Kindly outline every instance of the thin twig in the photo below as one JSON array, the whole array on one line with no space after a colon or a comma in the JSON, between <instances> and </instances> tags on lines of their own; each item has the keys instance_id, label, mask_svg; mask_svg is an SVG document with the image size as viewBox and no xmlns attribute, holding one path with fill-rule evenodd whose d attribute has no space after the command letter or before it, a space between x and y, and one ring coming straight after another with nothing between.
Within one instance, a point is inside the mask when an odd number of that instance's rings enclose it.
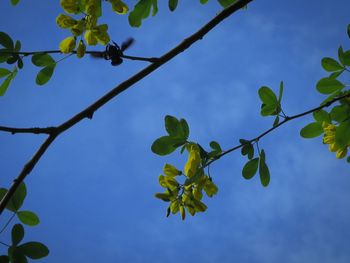
<instances>
[{"instance_id":1,"label":"thin twig","mask_svg":"<svg viewBox=\"0 0 350 263\"><path fill-rule=\"evenodd\" d=\"M165 54L156 61L133 76L120 84L113 89L88 107L70 119L58 126L55 132L51 134L41 146L29 162L26 164L21 172L15 180L3 198L0 203L0 215L15 192L20 184L25 178L30 173L52 142L62 133L73 126L77 123L86 118L91 119L95 111L102 107L105 104L124 91L130 88L136 83L150 74L164 64L190 47L192 44L201 39L210 31L221 22L232 14L254 0L240 0L223 10L221 12L194 34L184 40L177 46Z\"/></svg>"},{"instance_id":2,"label":"thin twig","mask_svg":"<svg viewBox=\"0 0 350 263\"><path fill-rule=\"evenodd\" d=\"M1 241L0 240L0 244L4 245L5 246L9 247L11 246L7 244Z\"/></svg>"},{"instance_id":3,"label":"thin twig","mask_svg":"<svg viewBox=\"0 0 350 263\"><path fill-rule=\"evenodd\" d=\"M12 220L16 214L16 213L15 211L3 227L0 232L0 234L2 234Z\"/></svg>"},{"instance_id":4,"label":"thin twig","mask_svg":"<svg viewBox=\"0 0 350 263\"><path fill-rule=\"evenodd\" d=\"M8 54L17 55L28 56L38 54L64 54L59 50L54 50L34 51L28 51L30 52L22 51L18 52L9 50L0 50L0 54ZM131 56L122 54L121 57L127 59L131 60L135 60L144 61L152 63L156 62L160 59L159 58L153 57L147 57ZM85 54L99 54L104 53L103 51L86 51ZM70 54L70 55L75 54L78 52L76 51L72 51Z\"/></svg>"},{"instance_id":5,"label":"thin twig","mask_svg":"<svg viewBox=\"0 0 350 263\"><path fill-rule=\"evenodd\" d=\"M224 151L209 162L208 162L206 166L207 166L224 156L231 152L232 152L242 147L246 144L249 143L258 142L260 139L279 127L290 121L294 119L299 118L312 113L321 109L328 107L334 103L342 99L350 97L350 94L345 94L345 95L335 98L322 105L309 110L304 112L290 117L286 117L283 121L269 129L265 131L256 137L250 140L247 140L247 142L243 144L240 144L225 151Z\"/></svg>"}]
</instances>

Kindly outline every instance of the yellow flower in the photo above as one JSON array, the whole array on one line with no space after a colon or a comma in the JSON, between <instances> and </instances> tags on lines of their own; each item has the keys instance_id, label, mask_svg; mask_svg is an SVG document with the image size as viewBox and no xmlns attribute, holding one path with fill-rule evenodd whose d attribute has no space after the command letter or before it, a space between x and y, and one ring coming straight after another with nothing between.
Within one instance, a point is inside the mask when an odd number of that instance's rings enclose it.
<instances>
[{"instance_id":1,"label":"yellow flower","mask_svg":"<svg viewBox=\"0 0 350 263\"><path fill-rule=\"evenodd\" d=\"M207 180L204 186L204 190L209 197L211 197L218 192L218 189L216 185L207 177Z\"/></svg>"},{"instance_id":2,"label":"yellow flower","mask_svg":"<svg viewBox=\"0 0 350 263\"><path fill-rule=\"evenodd\" d=\"M334 152L336 152L338 150L338 146L336 146L336 143L331 143L333 144L329 144L329 151Z\"/></svg>"},{"instance_id":3,"label":"yellow flower","mask_svg":"<svg viewBox=\"0 0 350 263\"><path fill-rule=\"evenodd\" d=\"M181 171L177 170L177 168L169 164L165 164L164 168L163 169L164 174L168 176L174 177L181 174Z\"/></svg>"},{"instance_id":4,"label":"yellow flower","mask_svg":"<svg viewBox=\"0 0 350 263\"><path fill-rule=\"evenodd\" d=\"M77 24L77 21L71 17L67 15L61 14L59 14L56 18L56 23L59 27L64 28L70 28Z\"/></svg>"},{"instance_id":5,"label":"yellow flower","mask_svg":"<svg viewBox=\"0 0 350 263\"><path fill-rule=\"evenodd\" d=\"M340 159L344 158L347 154L347 147L337 150L336 157L336 158Z\"/></svg>"},{"instance_id":6,"label":"yellow flower","mask_svg":"<svg viewBox=\"0 0 350 263\"><path fill-rule=\"evenodd\" d=\"M331 144L335 143L335 135L325 135L323 138L323 142L326 144Z\"/></svg>"},{"instance_id":7,"label":"yellow flower","mask_svg":"<svg viewBox=\"0 0 350 263\"><path fill-rule=\"evenodd\" d=\"M70 37L68 37L61 41L59 48L61 52L66 54L72 52L74 49L76 45L76 38L72 36Z\"/></svg>"},{"instance_id":8,"label":"yellow flower","mask_svg":"<svg viewBox=\"0 0 350 263\"><path fill-rule=\"evenodd\" d=\"M199 147L196 145L190 145L189 148L189 155L188 160L184 168L185 175L188 177L191 177L195 175L199 167L201 162L200 153Z\"/></svg>"}]
</instances>

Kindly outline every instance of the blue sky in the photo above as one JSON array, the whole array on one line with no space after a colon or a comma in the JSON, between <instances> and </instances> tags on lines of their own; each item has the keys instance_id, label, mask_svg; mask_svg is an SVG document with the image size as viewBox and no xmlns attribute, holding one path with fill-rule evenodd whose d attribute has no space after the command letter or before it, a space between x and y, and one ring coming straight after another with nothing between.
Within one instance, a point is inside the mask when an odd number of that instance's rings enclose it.
<instances>
[{"instance_id":1,"label":"blue sky","mask_svg":"<svg viewBox=\"0 0 350 263\"><path fill-rule=\"evenodd\" d=\"M190 139L207 146L211 140L216 140L226 149L236 145L239 138L251 138L270 127L273 120L259 115L260 103L257 93L259 87L266 85L277 91L280 80L285 82L284 109L289 116L318 105L324 99L315 91L315 83L327 74L321 69L320 60L326 56L336 56L339 45L349 49L350 44L345 31L349 20L350 2L346 0L330 1L254 1L247 10L233 15L185 52L177 57L96 112L92 121L84 120L57 139L27 178L28 195L23 208L35 211L40 215L41 223L38 227L26 228L26 240L38 240L49 246L51 255L42 262L298 262L349 262L350 220L349 197L350 180L348 163L335 159L319 139L305 140L299 137L299 129L312 120L310 116L289 123L263 139L259 146L265 149L271 174L271 182L268 188L261 187L258 177L247 182L240 174L245 161L237 151L215 163L211 169L212 176L220 190L213 199L204 199L209 210L181 222L179 215L165 218L166 204L154 198L154 193L162 190L157 179L166 161L182 168L186 159L178 153L164 157L155 156L149 149L154 140L165 133L163 119L168 114L187 119L190 126ZM72 57L59 64L50 83L41 87L35 85L35 76L38 71L28 60L4 97L0 98L1 125L24 127L57 125L75 114L122 81L144 67L146 63L125 61L120 67L111 67L108 62L86 58L79 60ZM177 12L169 13L165 3L159 3L160 11L156 17L146 20L140 29L129 28L126 17L115 15L106 8L105 21L109 23L112 39L119 43L131 35L137 42L126 54L144 56L159 56L197 30L220 10L220 6L213 0L203 7L196 1L180 1ZM55 16L61 12L58 1L23 1L14 9L7 0L0 4L0 31L5 31L15 39L21 39L23 51L53 49L69 34L55 25ZM44 139L44 136L0 134L1 187L7 187ZM11 214L4 214L0 221L1 226ZM9 230L0 239L9 241ZM0 247L0 253L6 250Z\"/></svg>"}]
</instances>

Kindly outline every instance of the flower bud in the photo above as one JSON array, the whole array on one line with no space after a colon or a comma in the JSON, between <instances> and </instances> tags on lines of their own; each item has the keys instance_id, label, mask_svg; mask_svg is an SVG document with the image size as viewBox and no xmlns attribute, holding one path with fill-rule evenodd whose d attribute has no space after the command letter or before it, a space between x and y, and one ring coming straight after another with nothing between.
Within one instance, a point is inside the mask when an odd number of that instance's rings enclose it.
<instances>
[{"instance_id":1,"label":"flower bud","mask_svg":"<svg viewBox=\"0 0 350 263\"><path fill-rule=\"evenodd\" d=\"M77 56L78 58L82 58L85 54L86 50L86 46L84 42L81 40L80 39L77 49Z\"/></svg>"}]
</instances>

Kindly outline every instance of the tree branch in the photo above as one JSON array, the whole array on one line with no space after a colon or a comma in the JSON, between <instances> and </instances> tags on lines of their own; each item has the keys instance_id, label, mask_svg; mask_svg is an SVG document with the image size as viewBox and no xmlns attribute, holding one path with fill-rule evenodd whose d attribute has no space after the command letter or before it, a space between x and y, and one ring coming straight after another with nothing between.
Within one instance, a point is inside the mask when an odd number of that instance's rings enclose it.
<instances>
[{"instance_id":1,"label":"tree branch","mask_svg":"<svg viewBox=\"0 0 350 263\"><path fill-rule=\"evenodd\" d=\"M247 143L251 143L259 141L260 139L279 127L292 120L295 119L299 118L312 113L321 109L328 107L334 103L342 99L350 97L349 93L342 96L333 99L325 103L320 106L314 108L299 114L291 116L292 117L287 117L281 122L277 125L265 131L256 137L250 140L247 140ZM219 155L209 162L207 164L204 168L224 156L231 152L232 152L244 146L246 144L241 144L224 151Z\"/></svg>"},{"instance_id":2,"label":"tree branch","mask_svg":"<svg viewBox=\"0 0 350 263\"><path fill-rule=\"evenodd\" d=\"M26 128L16 128L12 127L0 126L0 131L7 132L12 133L10 134L23 133L42 134L51 134L55 132L56 131L56 127L39 128L40 127Z\"/></svg>"},{"instance_id":3,"label":"tree branch","mask_svg":"<svg viewBox=\"0 0 350 263\"><path fill-rule=\"evenodd\" d=\"M8 54L17 55L28 56L38 54L64 54L59 50L53 50L35 51L31 51L27 52L25 51L15 52L17 51L0 50L0 54ZM120 57L127 59L134 60L144 61L152 63L156 62L160 59L159 58L153 57L148 58L144 57L132 56L122 54ZM102 51L86 51L85 54L92 54L90 55L96 54L100 54L104 52ZM73 51L69 54L76 54L77 52L78 51Z\"/></svg>"},{"instance_id":4,"label":"tree branch","mask_svg":"<svg viewBox=\"0 0 350 263\"><path fill-rule=\"evenodd\" d=\"M192 44L201 39L210 31L221 22L232 14L254 0L239 0L232 5L221 11L221 12L194 34L184 40L176 47L165 54L156 61L127 80L123 82L85 109L70 119L58 126L55 132L51 134L41 146L32 158L24 167L22 171L14 181L9 190L0 202L0 215L1 215L7 204L17 189L20 184L25 178L29 174L50 145L59 135L76 124L77 123L85 118L92 118L94 112L119 94L126 90L139 81L176 56L190 47Z\"/></svg>"}]
</instances>

